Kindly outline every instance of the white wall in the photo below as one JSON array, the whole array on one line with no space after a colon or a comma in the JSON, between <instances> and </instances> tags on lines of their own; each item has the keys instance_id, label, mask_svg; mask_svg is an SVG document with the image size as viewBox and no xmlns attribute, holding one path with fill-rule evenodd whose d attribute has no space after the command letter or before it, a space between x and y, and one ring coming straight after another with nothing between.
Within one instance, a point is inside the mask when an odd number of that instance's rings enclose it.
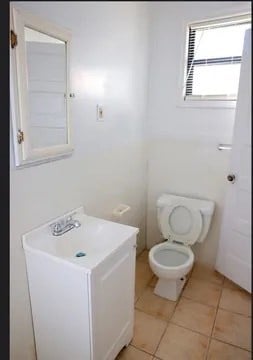
<instances>
[{"instance_id":1,"label":"white wall","mask_svg":"<svg viewBox=\"0 0 253 360\"><path fill-rule=\"evenodd\" d=\"M16 170L14 166L11 142L10 195L10 284L10 309L11 321L10 328L10 359L15 360L30 360L35 359L34 343L28 293L24 254L21 244L21 235L45 222L79 206L84 205L88 214L111 220L112 210L120 203L130 204L132 210L128 220L131 224L140 228L140 235L138 241L138 251L145 246L146 173L146 155L144 151L143 135L145 123L145 118L147 83L147 17L145 4L134 2L17 2L16 5L41 16L71 30L73 34L71 52L71 69L72 91L76 96L72 103L72 114L75 151L71 157L37 166ZM96 103L102 103L104 107L105 122L96 122Z\"/></svg>"},{"instance_id":2,"label":"white wall","mask_svg":"<svg viewBox=\"0 0 253 360\"><path fill-rule=\"evenodd\" d=\"M177 95L179 85L180 63L183 52L185 22L237 12L244 9L249 10L249 3L227 2L150 2L151 27L149 29L145 3L139 2L18 2L16 5L72 30L71 74L72 90L77 95L72 104L72 112L75 151L72 157L41 165L18 170L14 168L12 146L11 142L10 195L10 272L11 287L10 291L11 339L10 360L35 360L34 345L24 255L21 243L21 235L43 223L83 204L88 214L110 219L113 208L120 203L130 204L132 210L127 221L140 228L139 250L145 246L145 233L146 189L147 179L146 144L148 149L148 183L147 244L149 248L161 238L157 226L155 201L162 192L185 194L213 199L216 203L216 211L211 230L205 243L196 249L202 260L213 265L216 252L228 163L229 152L220 152L216 149L217 143L230 143L232 135L234 109L199 109L179 107ZM104 104L105 122L95 122L96 103ZM148 87L148 127L146 121L146 93ZM149 57L147 53L149 33L151 42ZM147 61L149 65L149 85L147 81ZM147 142L143 142L144 132Z\"/></svg>"},{"instance_id":3,"label":"white wall","mask_svg":"<svg viewBox=\"0 0 253 360\"><path fill-rule=\"evenodd\" d=\"M234 109L224 108L188 108L180 106L179 95L182 88L180 81L183 69L183 61L185 46L185 32L187 23L246 11L250 12L250 2L193 2L154 2L150 3L151 24L150 33L151 38L150 51L148 110L148 126L146 134L149 152L148 163L148 199L147 222L147 243L148 249L161 240L158 228L156 214L156 201L159 195L165 192L214 200L216 204L215 213L210 230L205 242L194 246L194 251L198 260L209 265L214 265L216 255L226 183L226 177L228 170L229 151L219 151L216 146L220 143L231 143L234 118Z\"/></svg>"}]
</instances>

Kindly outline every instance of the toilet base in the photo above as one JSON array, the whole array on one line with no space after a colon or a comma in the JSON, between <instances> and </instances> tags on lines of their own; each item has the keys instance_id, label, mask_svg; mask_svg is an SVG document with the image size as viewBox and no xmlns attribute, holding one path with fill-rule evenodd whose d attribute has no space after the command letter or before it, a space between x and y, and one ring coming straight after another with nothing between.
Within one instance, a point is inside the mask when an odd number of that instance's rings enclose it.
<instances>
[{"instance_id":1,"label":"toilet base","mask_svg":"<svg viewBox=\"0 0 253 360\"><path fill-rule=\"evenodd\" d=\"M169 300L176 301L178 298L181 292L186 281L186 277L185 276L179 279L163 279L159 278L154 290L154 293L159 296L165 298Z\"/></svg>"}]
</instances>

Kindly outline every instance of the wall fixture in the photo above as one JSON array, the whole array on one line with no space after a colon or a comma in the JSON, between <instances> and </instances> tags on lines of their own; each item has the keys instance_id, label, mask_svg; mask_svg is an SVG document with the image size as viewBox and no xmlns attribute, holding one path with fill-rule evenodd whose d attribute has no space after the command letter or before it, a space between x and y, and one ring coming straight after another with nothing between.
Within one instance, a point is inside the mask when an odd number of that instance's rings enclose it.
<instances>
[{"instance_id":1,"label":"wall fixture","mask_svg":"<svg viewBox=\"0 0 253 360\"><path fill-rule=\"evenodd\" d=\"M219 149L217 150L231 150L232 146L231 144L218 144L217 148Z\"/></svg>"},{"instance_id":2,"label":"wall fixture","mask_svg":"<svg viewBox=\"0 0 253 360\"><path fill-rule=\"evenodd\" d=\"M69 52L71 35L69 31L59 27L45 20L12 6L11 5L10 34L10 89L11 113L15 162L16 167L28 166L70 155L73 150L71 135L70 102L74 95L69 88Z\"/></svg>"}]
</instances>

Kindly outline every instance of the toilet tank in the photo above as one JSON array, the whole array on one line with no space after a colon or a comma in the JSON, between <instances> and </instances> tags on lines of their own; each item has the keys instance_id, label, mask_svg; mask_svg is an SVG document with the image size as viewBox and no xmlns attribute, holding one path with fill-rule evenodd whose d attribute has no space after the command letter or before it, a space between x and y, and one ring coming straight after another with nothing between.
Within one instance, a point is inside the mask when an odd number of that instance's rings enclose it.
<instances>
[{"instance_id":1,"label":"toilet tank","mask_svg":"<svg viewBox=\"0 0 253 360\"><path fill-rule=\"evenodd\" d=\"M162 194L157 200L157 215L159 220L159 210L165 206L173 205L173 202L180 198L180 199L185 201L185 205L189 207L193 207L199 210L202 216L203 225L202 230L197 241L199 243L203 242L207 235L211 222L214 211L215 204L214 201L210 200L201 199L175 195L171 194Z\"/></svg>"}]
</instances>

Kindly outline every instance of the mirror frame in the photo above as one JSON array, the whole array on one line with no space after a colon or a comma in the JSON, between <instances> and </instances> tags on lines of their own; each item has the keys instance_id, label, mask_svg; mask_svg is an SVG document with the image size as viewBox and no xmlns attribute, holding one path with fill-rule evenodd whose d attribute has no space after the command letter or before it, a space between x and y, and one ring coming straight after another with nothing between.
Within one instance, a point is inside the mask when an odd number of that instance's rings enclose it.
<instances>
[{"instance_id":1,"label":"mirror frame","mask_svg":"<svg viewBox=\"0 0 253 360\"><path fill-rule=\"evenodd\" d=\"M20 167L29 166L57 159L71 155L73 151L70 115L70 98L73 94L70 94L69 63L70 44L71 36L70 31L59 27L39 17L11 5L10 10L10 21L11 31L14 31L14 36L17 35L17 45L10 43L10 111L12 126L15 163L16 167ZM24 31L25 26L61 40L66 43L66 120L67 140L66 144L62 144L39 148L32 148L29 136L29 120L28 115L29 111L28 102L28 86L26 53Z\"/></svg>"}]
</instances>

